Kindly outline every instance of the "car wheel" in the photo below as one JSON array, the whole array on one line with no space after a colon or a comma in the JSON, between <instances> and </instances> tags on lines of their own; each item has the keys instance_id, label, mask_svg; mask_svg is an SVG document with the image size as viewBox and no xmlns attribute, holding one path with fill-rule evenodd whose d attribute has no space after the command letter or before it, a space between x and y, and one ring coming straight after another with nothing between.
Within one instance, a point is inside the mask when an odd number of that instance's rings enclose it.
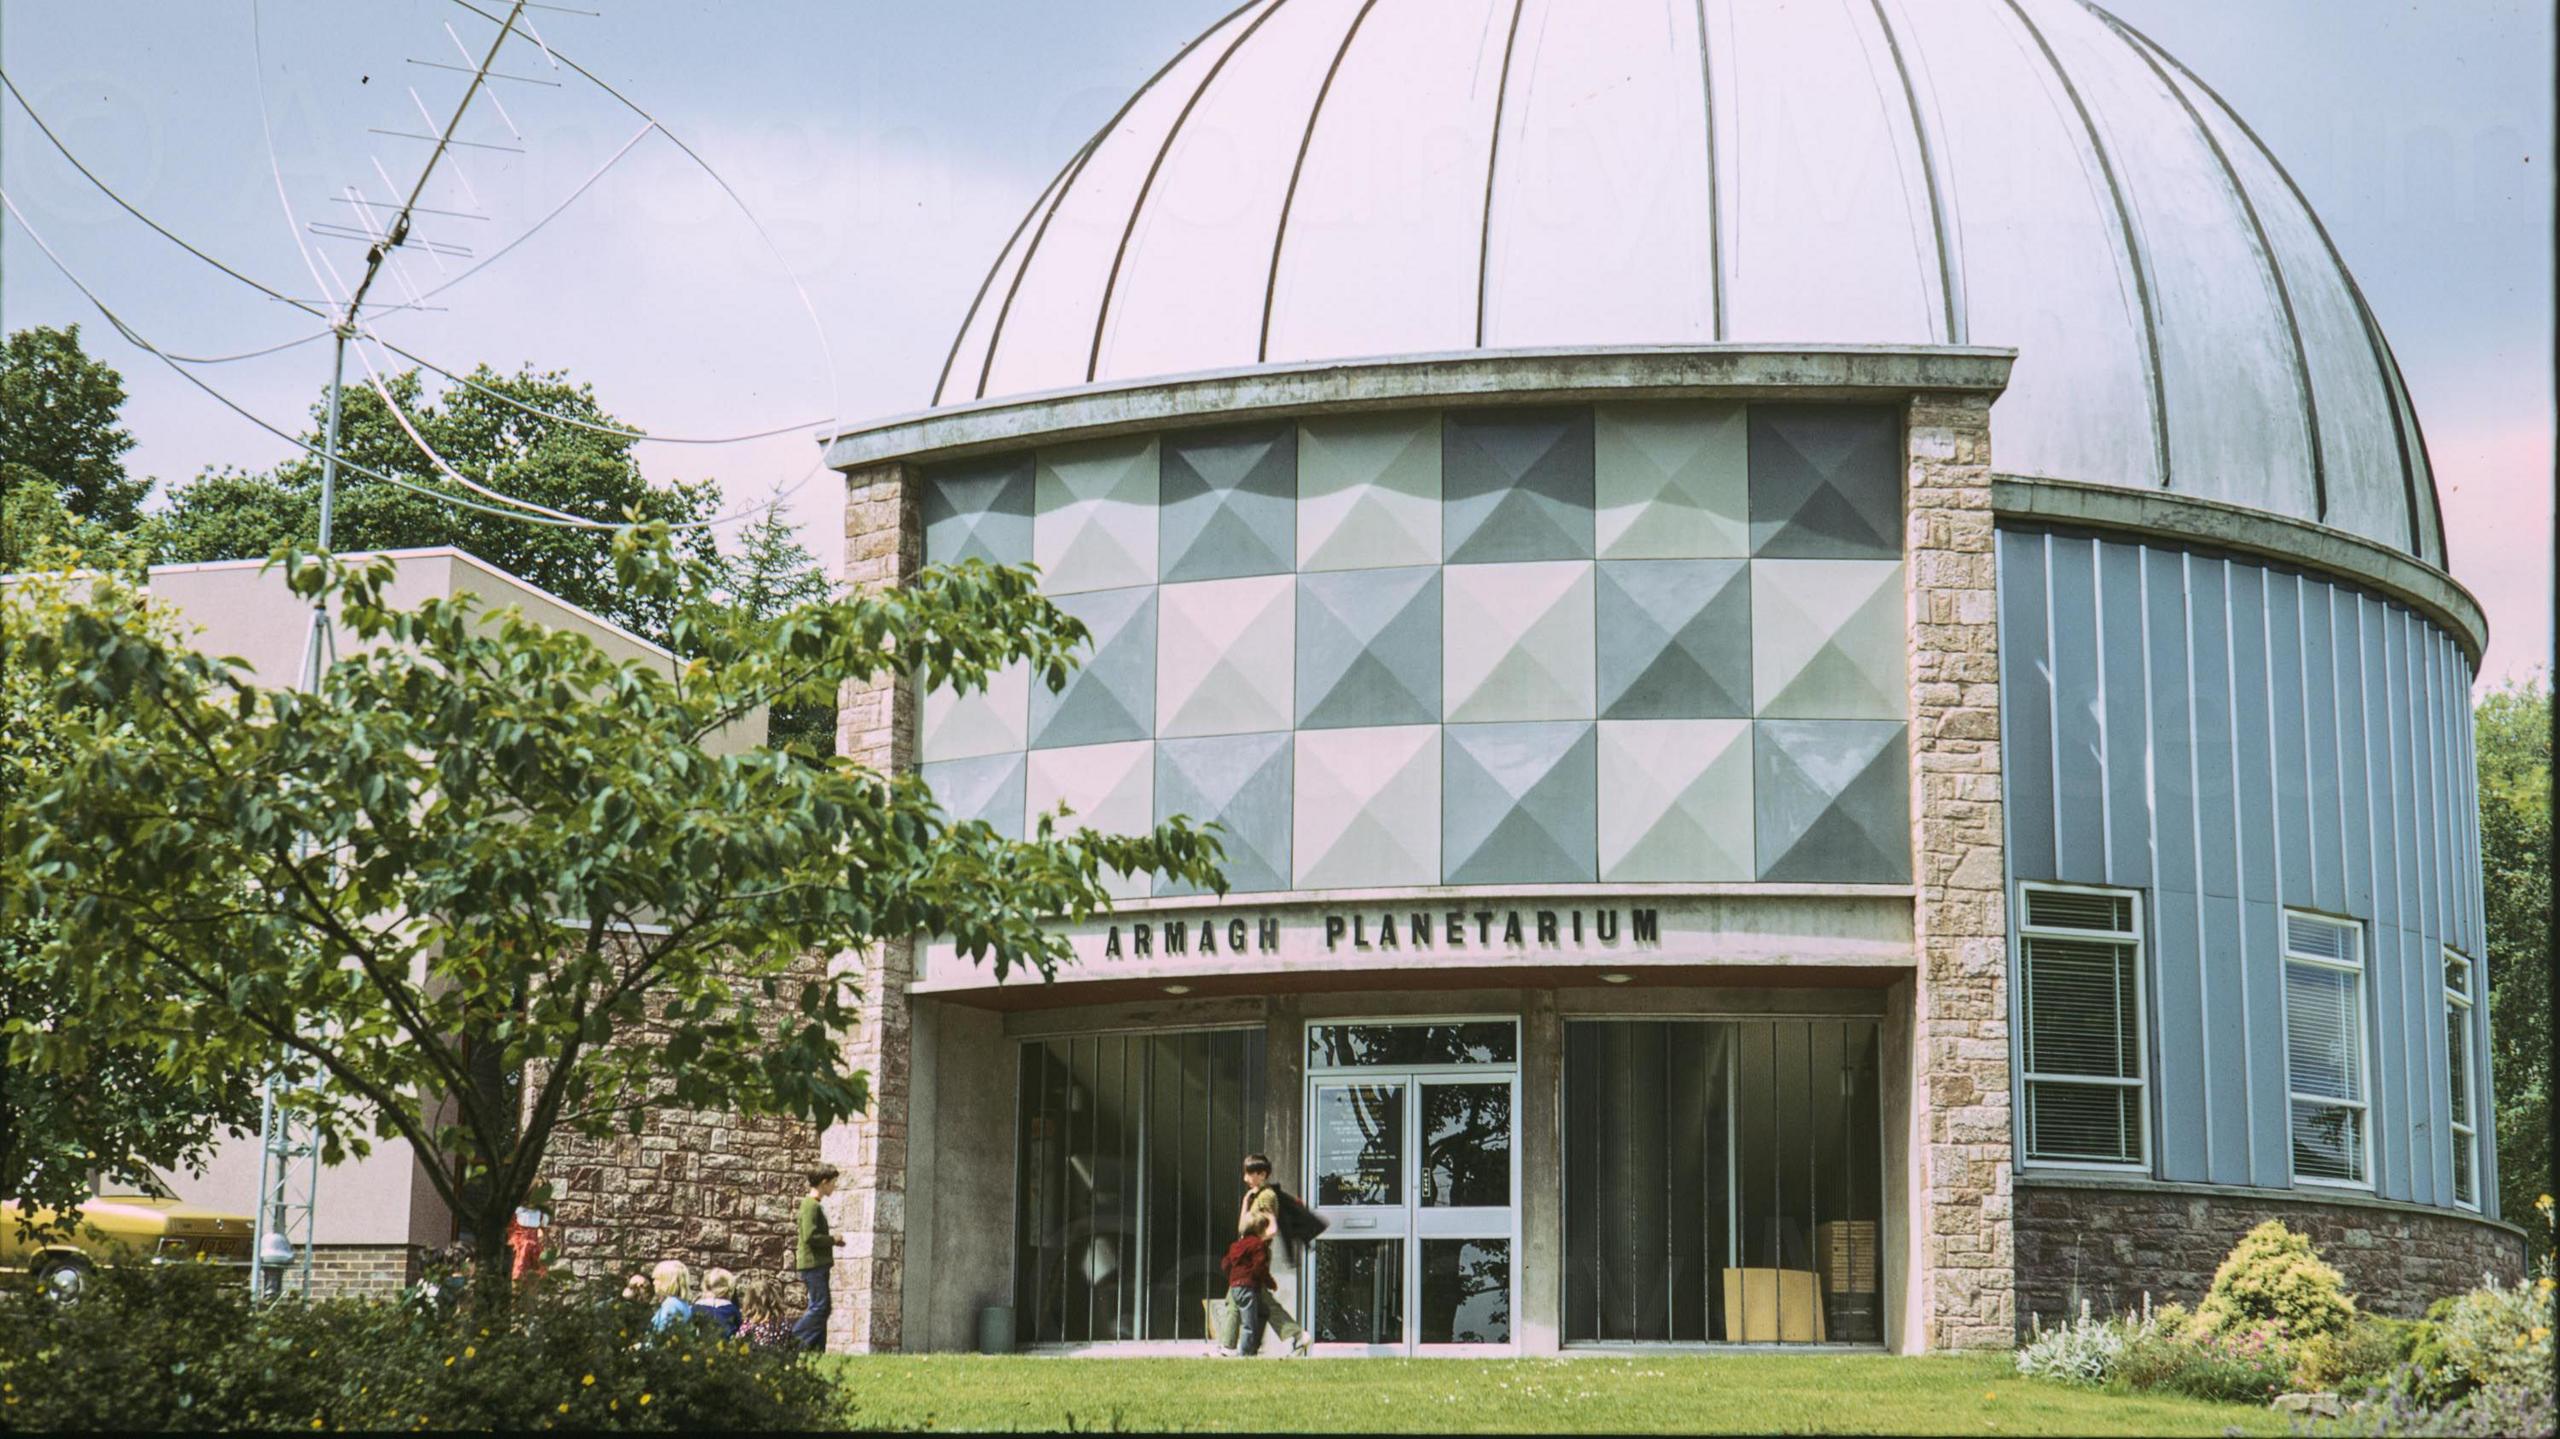
<instances>
[{"instance_id":1,"label":"car wheel","mask_svg":"<svg viewBox=\"0 0 2560 1439\"><path fill-rule=\"evenodd\" d=\"M63 1255L46 1261L36 1271L36 1279L40 1292L56 1302L69 1303L78 1300L86 1290L93 1267L84 1259Z\"/></svg>"}]
</instances>

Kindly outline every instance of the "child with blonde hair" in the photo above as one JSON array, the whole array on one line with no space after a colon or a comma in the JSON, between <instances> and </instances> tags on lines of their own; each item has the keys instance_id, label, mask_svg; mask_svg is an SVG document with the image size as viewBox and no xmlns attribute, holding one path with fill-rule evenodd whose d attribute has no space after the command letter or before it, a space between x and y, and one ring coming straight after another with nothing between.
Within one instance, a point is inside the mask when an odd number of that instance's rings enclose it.
<instances>
[{"instance_id":1,"label":"child with blonde hair","mask_svg":"<svg viewBox=\"0 0 2560 1439\"><path fill-rule=\"evenodd\" d=\"M741 1324L741 1308L732 1298L735 1281L733 1273L727 1269L714 1267L704 1273L701 1283L703 1297L694 1303L695 1316L706 1323L715 1337L724 1339L735 1336Z\"/></svg>"},{"instance_id":2,"label":"child with blonde hair","mask_svg":"<svg viewBox=\"0 0 2560 1439\"><path fill-rule=\"evenodd\" d=\"M740 1284L737 1291L741 1320L739 1336L758 1349L793 1349L799 1344L792 1332L794 1318L782 1280L773 1276L754 1275Z\"/></svg>"},{"instance_id":3,"label":"child with blonde hair","mask_svg":"<svg viewBox=\"0 0 2560 1439\"><path fill-rule=\"evenodd\" d=\"M652 1331L663 1331L673 1326L690 1322L693 1314L694 1279L688 1266L680 1260L666 1259L652 1269L652 1288L661 1301L651 1321Z\"/></svg>"}]
</instances>

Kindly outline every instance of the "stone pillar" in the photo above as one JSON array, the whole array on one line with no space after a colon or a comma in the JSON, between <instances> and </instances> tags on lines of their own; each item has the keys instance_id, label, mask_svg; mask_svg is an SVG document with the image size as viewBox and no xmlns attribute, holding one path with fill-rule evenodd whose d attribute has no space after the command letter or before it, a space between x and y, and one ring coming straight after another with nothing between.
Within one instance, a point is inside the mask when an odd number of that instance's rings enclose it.
<instances>
[{"instance_id":1,"label":"stone pillar","mask_svg":"<svg viewBox=\"0 0 2560 1439\"><path fill-rule=\"evenodd\" d=\"M902 1348L906 1185L911 1046L908 988L914 973L913 945L899 940L837 961L861 974L860 1024L848 1043L848 1063L870 1072L870 1113L827 1130L820 1138L820 1154L843 1171L838 1223L847 1240L835 1263L830 1348L859 1352L890 1351ZM912 467L892 462L851 471L847 477L843 563L846 583L856 589L895 587L910 578L923 563L919 492ZM838 712L838 752L884 775L913 767L916 761L916 709L912 683L901 674L846 688Z\"/></svg>"},{"instance_id":2,"label":"stone pillar","mask_svg":"<svg viewBox=\"0 0 2560 1439\"><path fill-rule=\"evenodd\" d=\"M1996 580L1989 435L1990 395L1921 393L1908 409L1906 506L1911 808L1915 861L1918 976L1912 1006L1911 1221L1914 1277L1921 1283L1920 1332L1905 1339L1910 1348L2006 1347L2014 1343L2013 1156Z\"/></svg>"}]
</instances>

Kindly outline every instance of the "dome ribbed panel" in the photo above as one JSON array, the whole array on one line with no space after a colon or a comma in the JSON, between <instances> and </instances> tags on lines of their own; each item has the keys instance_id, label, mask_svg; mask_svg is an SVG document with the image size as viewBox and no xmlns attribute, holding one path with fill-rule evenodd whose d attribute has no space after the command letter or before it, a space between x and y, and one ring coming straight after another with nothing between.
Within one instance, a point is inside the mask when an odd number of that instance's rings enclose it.
<instances>
[{"instance_id":1,"label":"dome ribbed panel","mask_svg":"<svg viewBox=\"0 0 2560 1439\"><path fill-rule=\"evenodd\" d=\"M1002 318L984 393L989 396L1040 391L1086 383L1096 323L1131 219L1167 139L1213 68L1254 22L1280 0L1269 0L1232 15L1173 65L1095 145L1086 163L1072 176L1022 270L1018 288Z\"/></svg>"},{"instance_id":2,"label":"dome ribbed panel","mask_svg":"<svg viewBox=\"0 0 2560 1439\"><path fill-rule=\"evenodd\" d=\"M1105 326L1096 380L1169 374L1230 364L1258 346L1271 252L1302 132L1303 121L1361 0L1287 0L1236 53L1202 95L1176 137L1133 229Z\"/></svg>"},{"instance_id":3,"label":"dome ribbed panel","mask_svg":"<svg viewBox=\"0 0 2560 1439\"><path fill-rule=\"evenodd\" d=\"M1709 11L1723 111L1732 162L1725 169L1727 339L1738 342L1931 343L1939 340L1932 314L1939 309L1934 234L1911 117L1868 5L1772 5L1743 0L1711 0Z\"/></svg>"},{"instance_id":4,"label":"dome ribbed panel","mask_svg":"<svg viewBox=\"0 0 2560 1439\"><path fill-rule=\"evenodd\" d=\"M1945 104L1940 134L1965 266L1970 338L1974 344L2017 348L2020 357L1994 413L2002 469L2149 489L2162 482L2154 454L2147 334L2130 248L2120 236L2115 200L2064 86L2003 0L1934 0L1918 9L1929 18L1912 47L1944 96L2002 95L2008 104Z\"/></svg>"},{"instance_id":5,"label":"dome ribbed panel","mask_svg":"<svg viewBox=\"0 0 2560 1439\"><path fill-rule=\"evenodd\" d=\"M1527 0L1517 46L1494 190L1485 286L1485 344L1494 347L1713 342L1714 279L1705 97L1694 0ZM1630 149L1619 138L1637 128L1650 131L1654 144Z\"/></svg>"},{"instance_id":6,"label":"dome ribbed panel","mask_svg":"<svg viewBox=\"0 0 2560 1439\"><path fill-rule=\"evenodd\" d=\"M1922 344L2012 345L2021 357L1993 416L2002 471L2197 495L2327 524L2443 562L2423 438L2378 328L2298 188L2205 83L2094 6L2071 0L1255 0L1191 42L1055 180L1003 251L957 338L937 404L1252 365L1555 346Z\"/></svg>"},{"instance_id":7,"label":"dome ribbed panel","mask_svg":"<svg viewBox=\"0 0 2560 1439\"><path fill-rule=\"evenodd\" d=\"M1358 42L1344 58L1322 116L1308 142L1303 178L1287 222L1273 296L1268 359L1283 362L1466 349L1475 345L1487 181L1492 168L1492 138L1514 0L1388 0L1370 15Z\"/></svg>"}]
</instances>

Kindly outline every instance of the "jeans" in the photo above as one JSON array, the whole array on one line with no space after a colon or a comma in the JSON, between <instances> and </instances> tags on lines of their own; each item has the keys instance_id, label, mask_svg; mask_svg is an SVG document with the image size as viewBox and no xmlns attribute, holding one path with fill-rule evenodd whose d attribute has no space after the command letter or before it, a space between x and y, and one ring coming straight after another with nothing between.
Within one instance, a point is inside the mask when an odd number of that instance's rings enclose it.
<instances>
[{"instance_id":1,"label":"jeans","mask_svg":"<svg viewBox=\"0 0 2560 1439\"><path fill-rule=\"evenodd\" d=\"M1228 1298L1239 1320L1238 1356L1249 1357L1258 1354L1265 1326L1264 1292L1258 1288L1238 1286L1230 1289Z\"/></svg>"},{"instance_id":2,"label":"jeans","mask_svg":"<svg viewBox=\"0 0 2560 1439\"><path fill-rule=\"evenodd\" d=\"M1295 1293L1295 1269L1283 1265L1275 1254L1272 1270L1275 1289L1263 1292L1262 1303L1268 1315L1268 1328L1273 1337L1284 1344L1294 1342L1303 1331L1302 1326L1296 1321L1283 1301L1282 1296Z\"/></svg>"},{"instance_id":3,"label":"jeans","mask_svg":"<svg viewBox=\"0 0 2560 1439\"><path fill-rule=\"evenodd\" d=\"M797 1271L810 1297L808 1308L790 1330L794 1341L805 1350L822 1352L825 1348L827 1324L831 1311L829 1284L830 1270L826 1265Z\"/></svg>"}]
</instances>

